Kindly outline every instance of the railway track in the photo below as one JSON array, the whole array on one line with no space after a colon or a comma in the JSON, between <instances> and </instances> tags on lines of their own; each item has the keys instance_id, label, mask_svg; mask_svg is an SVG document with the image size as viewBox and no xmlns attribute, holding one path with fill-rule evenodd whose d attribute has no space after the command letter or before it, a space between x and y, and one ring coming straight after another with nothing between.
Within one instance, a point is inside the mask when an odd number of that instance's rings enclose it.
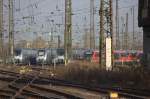
<instances>
[{"instance_id":1,"label":"railway track","mask_svg":"<svg viewBox=\"0 0 150 99\"><path fill-rule=\"evenodd\" d=\"M0 75L1 73L0 80L0 81L4 81L8 82L8 85L4 87L8 87L8 90L6 90L0 89L0 96L6 97L10 97L8 99L11 97L15 99L17 97L25 97L24 99L26 99L26 97L32 96L36 97L34 98L36 99L37 97L41 97L45 99L49 99L57 97L56 99L64 98L71 99L82 99L82 97L80 97L65 93L58 90L50 89L44 87L38 86L41 85L48 85L52 84L52 85L70 87L75 88L84 89L92 91L97 92L108 95L109 97L110 92L114 92L118 93L119 96L128 98L141 99L149 99L150 97L150 91L146 90L140 90L132 89L128 88L128 89L118 87L118 88L95 87L88 87L81 84L74 84L70 82L62 80L52 78L44 77L40 77L40 76L36 74L36 76L34 75L27 74L21 75L18 73L12 72L10 71L0 70ZM43 92L47 93L47 94L40 94ZM48 95L48 92L49 93L53 94L52 95ZM54 97L49 97L52 96ZM38 69L39 71L39 68ZM2 93L4 94L1 94Z\"/></svg>"},{"instance_id":2,"label":"railway track","mask_svg":"<svg viewBox=\"0 0 150 99\"><path fill-rule=\"evenodd\" d=\"M2 74L4 75L0 77L0 81L1 80L8 82L8 84L2 88L0 90L0 98L9 99L26 99L30 97L34 98L32 99L38 99L36 98L41 99L81 99L80 97L69 94L63 92L57 91L59 90L49 89L43 88L37 85L35 87L34 83L35 83L39 84L44 83L47 81L44 80L42 81L41 82L39 77L38 79L38 75L34 76L35 75L21 75L18 73L16 73L8 71L0 70L0 74ZM42 91L44 91L44 93L42 94L41 95ZM50 83L51 82L47 82L48 83L46 84ZM44 94L45 93L47 92L47 94Z\"/></svg>"}]
</instances>

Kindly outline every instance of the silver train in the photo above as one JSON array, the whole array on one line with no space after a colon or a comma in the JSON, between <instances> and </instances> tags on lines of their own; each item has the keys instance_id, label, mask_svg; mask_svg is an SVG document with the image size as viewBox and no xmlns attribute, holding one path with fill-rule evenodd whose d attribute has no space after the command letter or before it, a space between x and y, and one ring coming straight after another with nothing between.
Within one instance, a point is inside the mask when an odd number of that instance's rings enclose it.
<instances>
[{"instance_id":1,"label":"silver train","mask_svg":"<svg viewBox=\"0 0 150 99\"><path fill-rule=\"evenodd\" d=\"M15 64L36 64L36 61L37 51L38 53L37 49L33 49L23 48L17 48L19 49L15 49L14 52L14 59L13 59Z\"/></svg>"},{"instance_id":2,"label":"silver train","mask_svg":"<svg viewBox=\"0 0 150 99\"><path fill-rule=\"evenodd\" d=\"M87 56L89 59L89 55L87 54L91 54L93 50L94 49L87 49L79 48L77 49L73 49L72 51L72 55L74 60L82 60L87 59Z\"/></svg>"},{"instance_id":3,"label":"silver train","mask_svg":"<svg viewBox=\"0 0 150 99\"><path fill-rule=\"evenodd\" d=\"M65 54L64 49L60 48L49 48L47 49L39 49L37 55L36 60L37 64L57 64L64 63L64 52Z\"/></svg>"}]
</instances>

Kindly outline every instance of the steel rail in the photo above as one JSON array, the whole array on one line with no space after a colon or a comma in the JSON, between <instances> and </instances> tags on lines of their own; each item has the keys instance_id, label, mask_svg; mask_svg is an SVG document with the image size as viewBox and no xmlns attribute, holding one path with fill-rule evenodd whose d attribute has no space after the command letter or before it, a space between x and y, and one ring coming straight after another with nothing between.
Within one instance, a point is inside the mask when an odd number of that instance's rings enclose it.
<instances>
[{"instance_id":1,"label":"steel rail","mask_svg":"<svg viewBox=\"0 0 150 99\"><path fill-rule=\"evenodd\" d=\"M36 85L31 84L30 87L33 88L45 91L52 93L55 93L61 96L63 96L70 99L83 99L81 97L69 94L70 93L67 93L57 90L49 88L47 88Z\"/></svg>"},{"instance_id":2,"label":"steel rail","mask_svg":"<svg viewBox=\"0 0 150 99\"><path fill-rule=\"evenodd\" d=\"M103 93L108 94L111 92L116 92L121 96L129 97L130 98L145 99L150 96L149 95L149 94L143 92L142 94L139 90L139 93L138 90L134 90L135 92L130 91L126 91L122 89L123 90L119 90L111 88L94 87L88 87L84 85L80 84L74 84L67 81L57 79L44 77L38 77L38 79L34 80L33 84L37 84L35 83L39 84L36 82L51 84L61 86L72 87L76 88L85 89L92 91ZM14 72L8 72L8 75L14 74L12 73ZM33 77L33 75L25 75L28 77ZM4 72L7 74L7 71ZM15 74L17 75L19 74L14 73ZM131 88L130 90L132 90Z\"/></svg>"},{"instance_id":3,"label":"steel rail","mask_svg":"<svg viewBox=\"0 0 150 99\"><path fill-rule=\"evenodd\" d=\"M38 97L38 99L58 99L58 98L51 96L44 95L40 93L36 92L33 91L28 89L24 89L22 93L21 92L22 95L31 96Z\"/></svg>"},{"instance_id":4,"label":"steel rail","mask_svg":"<svg viewBox=\"0 0 150 99\"><path fill-rule=\"evenodd\" d=\"M24 96L29 96L36 97L42 99L57 99L54 97L48 97L39 93L34 92L30 90L22 90L24 91L20 94ZM6 99L10 99L16 92L15 91L5 90L1 90L0 88L0 99L2 97L6 97ZM18 89L19 89L19 88L18 87Z\"/></svg>"},{"instance_id":5,"label":"steel rail","mask_svg":"<svg viewBox=\"0 0 150 99\"><path fill-rule=\"evenodd\" d=\"M19 75L21 74L13 72L2 70L0 70L0 74L9 75L9 76L13 76L16 78L10 78L12 79L9 78L9 80L13 80L5 86L3 88L7 87L14 88L14 86L12 85L17 84L17 81L21 81L19 80L24 79L24 75ZM24 89L30 85L36 78L35 76L34 78L31 78L33 79L24 85L24 86L14 93L14 96L12 96L12 99L16 99L16 97L20 95L20 94L23 90ZM8 77L6 78L1 78L1 80L4 80L8 79Z\"/></svg>"},{"instance_id":6,"label":"steel rail","mask_svg":"<svg viewBox=\"0 0 150 99\"><path fill-rule=\"evenodd\" d=\"M31 81L24 85L22 85L24 86L20 88L16 88L18 87L14 85L15 83L17 85L18 82L16 81L23 80L21 79L25 76L20 76L20 78L15 79L14 77L14 79L11 77L7 77L1 78L1 80L5 80L10 78L12 81L12 82L8 84L9 87L15 89L19 91L15 92L15 95L11 98L14 99L18 96L22 94L22 93L26 88L30 86L30 84L31 84L38 78L36 77L31 80ZM76 98L75 97L77 98L75 99L80 99L82 98L78 98L75 96L64 93L59 92L55 91L50 90L52 91L51 92L55 93L59 94L58 93L63 96L72 97ZM18 75L16 72L15 75L13 73L14 72L9 72L8 70L8 75L9 75L13 76L11 75L15 76L16 74L18 77ZM7 71L2 71L2 74L7 74ZM45 89L41 87L36 87L34 88L39 88L43 90ZM26 80L28 78L27 76ZM35 93L38 94L40 93ZM47 90L46 88L45 90Z\"/></svg>"},{"instance_id":7,"label":"steel rail","mask_svg":"<svg viewBox=\"0 0 150 99\"><path fill-rule=\"evenodd\" d=\"M146 90L142 89L144 90L138 89L129 88L115 87L111 87L107 88L109 87L105 88L103 86L103 89L111 90L122 93L129 93L135 95L137 94L141 96L146 96L150 97L150 90Z\"/></svg>"},{"instance_id":8,"label":"steel rail","mask_svg":"<svg viewBox=\"0 0 150 99\"><path fill-rule=\"evenodd\" d=\"M29 90L28 87L34 88L41 91L46 91L50 93L53 93L57 95L66 97L70 99L82 99L76 96L72 95L59 91L45 88L38 86L32 85L28 83L29 84L24 87L20 88L19 86L11 85L11 88L15 90L20 90L14 93L16 94L11 98L13 99L17 98L17 96L23 95L27 95L34 96L32 95L40 97L44 97L44 99L57 99L55 97L51 97L43 95L35 91Z\"/></svg>"},{"instance_id":9,"label":"steel rail","mask_svg":"<svg viewBox=\"0 0 150 99\"><path fill-rule=\"evenodd\" d=\"M32 85L32 82L38 77L35 77L30 81L17 91L13 97L12 98L12 99L16 99L16 97L20 95L25 88L27 88L31 83Z\"/></svg>"}]
</instances>

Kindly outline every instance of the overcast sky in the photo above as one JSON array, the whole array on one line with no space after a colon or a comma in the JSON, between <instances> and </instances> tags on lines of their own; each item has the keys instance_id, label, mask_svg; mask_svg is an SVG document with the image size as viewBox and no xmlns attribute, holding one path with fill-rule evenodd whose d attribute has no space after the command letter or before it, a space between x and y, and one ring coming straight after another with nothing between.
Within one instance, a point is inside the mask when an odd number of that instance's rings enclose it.
<instances>
[{"instance_id":1,"label":"overcast sky","mask_svg":"<svg viewBox=\"0 0 150 99\"><path fill-rule=\"evenodd\" d=\"M64 24L64 1L66 0L14 0L14 14L15 32L18 32L15 36L16 40L24 39L29 40L31 40L35 38L35 32L36 32L38 36L42 36L44 39L48 40L48 34L51 30L52 27L56 35L61 35L63 40ZM72 0L72 9L73 13L72 20L73 28L72 26L73 34L73 42L83 42L83 38L82 35L84 34L85 26L87 27L85 28L89 28L90 19L89 14L90 16L90 0ZM129 30L131 33L132 29L132 11L131 9L134 5L135 9L135 23L136 31L138 31L139 30L137 26L137 12L138 0L119 0L119 6L120 22L122 16L124 19L127 12L129 13ZM95 0L95 33L97 38L97 42L98 42L99 28L99 18L98 9L99 11L100 0ZM4 15L6 16L5 20L7 20L8 15L8 1L4 0L5 5L4 6L4 11L5 9ZM114 16L115 14L115 1L117 0L113 0L114 10ZM5 23L5 28L7 28L7 21ZM51 20L55 20L52 23ZM51 25L53 24L58 24L56 25ZM31 16L33 16L32 20ZM115 25L114 28L115 30Z\"/></svg>"}]
</instances>

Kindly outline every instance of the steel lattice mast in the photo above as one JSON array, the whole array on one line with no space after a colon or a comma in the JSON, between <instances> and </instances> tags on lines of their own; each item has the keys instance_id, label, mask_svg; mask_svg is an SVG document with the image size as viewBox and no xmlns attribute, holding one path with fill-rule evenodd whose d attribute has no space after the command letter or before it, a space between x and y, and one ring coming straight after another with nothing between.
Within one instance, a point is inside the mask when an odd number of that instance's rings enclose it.
<instances>
[{"instance_id":1,"label":"steel lattice mast","mask_svg":"<svg viewBox=\"0 0 150 99\"><path fill-rule=\"evenodd\" d=\"M65 28L64 37L64 41L65 55L65 64L68 63L68 59L72 58L71 57L71 54L72 50L71 52L72 48L72 0L65 0Z\"/></svg>"},{"instance_id":2,"label":"steel lattice mast","mask_svg":"<svg viewBox=\"0 0 150 99\"><path fill-rule=\"evenodd\" d=\"M9 0L9 50L11 57L12 57L14 53L13 54L14 48L14 29L13 16L13 0Z\"/></svg>"},{"instance_id":3,"label":"steel lattice mast","mask_svg":"<svg viewBox=\"0 0 150 99\"><path fill-rule=\"evenodd\" d=\"M94 22L94 0L90 0L90 47L91 49L95 49L95 35Z\"/></svg>"},{"instance_id":4,"label":"steel lattice mast","mask_svg":"<svg viewBox=\"0 0 150 99\"><path fill-rule=\"evenodd\" d=\"M105 44L106 37L110 37L113 42L112 38L113 40L113 15L112 10L113 12L112 7L113 9L112 4L112 0L101 0L100 5L100 10L99 15L100 13L100 41L99 39L100 43L99 41L100 45L99 47L100 53L100 58L99 63L100 61L100 67L104 69L106 65L106 56L105 58L106 52L106 42ZM111 42L112 44L114 43L112 42Z\"/></svg>"},{"instance_id":5,"label":"steel lattice mast","mask_svg":"<svg viewBox=\"0 0 150 99\"><path fill-rule=\"evenodd\" d=\"M119 9L118 4L119 0L116 0L116 47L115 45L116 49L120 49L120 39L118 38L120 38L119 25L119 10L118 12Z\"/></svg>"},{"instance_id":6,"label":"steel lattice mast","mask_svg":"<svg viewBox=\"0 0 150 99\"><path fill-rule=\"evenodd\" d=\"M3 0L0 0L0 55L1 53L0 57L3 58Z\"/></svg>"}]
</instances>

